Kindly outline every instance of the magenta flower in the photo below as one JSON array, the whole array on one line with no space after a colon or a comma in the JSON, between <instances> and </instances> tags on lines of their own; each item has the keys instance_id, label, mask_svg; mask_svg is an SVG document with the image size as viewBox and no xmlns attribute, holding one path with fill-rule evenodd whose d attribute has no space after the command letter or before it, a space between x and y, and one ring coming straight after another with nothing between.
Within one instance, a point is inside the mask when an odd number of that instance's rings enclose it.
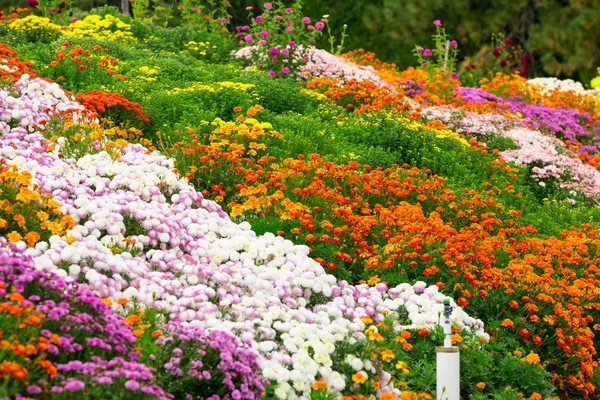
<instances>
[{"instance_id":1,"label":"magenta flower","mask_svg":"<svg viewBox=\"0 0 600 400\"><path fill-rule=\"evenodd\" d=\"M416 48L416 51L419 52L423 52L424 48L420 46Z\"/></svg>"},{"instance_id":2,"label":"magenta flower","mask_svg":"<svg viewBox=\"0 0 600 400\"><path fill-rule=\"evenodd\" d=\"M140 385L137 381L132 380L128 380L125 384L125 387L130 390L132 390L134 391L139 389Z\"/></svg>"},{"instance_id":3,"label":"magenta flower","mask_svg":"<svg viewBox=\"0 0 600 400\"><path fill-rule=\"evenodd\" d=\"M72 380L70 380L63 388L69 391L75 391L83 389L85 387L85 383L74 379Z\"/></svg>"},{"instance_id":4,"label":"magenta flower","mask_svg":"<svg viewBox=\"0 0 600 400\"><path fill-rule=\"evenodd\" d=\"M268 75L272 77L275 77L276 73L275 72L271 70L271 71L268 72Z\"/></svg>"},{"instance_id":5,"label":"magenta flower","mask_svg":"<svg viewBox=\"0 0 600 400\"><path fill-rule=\"evenodd\" d=\"M307 29L311 31L315 30L315 27L311 25L309 25L308 24Z\"/></svg>"},{"instance_id":6,"label":"magenta flower","mask_svg":"<svg viewBox=\"0 0 600 400\"><path fill-rule=\"evenodd\" d=\"M436 26L440 27L442 26L442 22L440 20L436 20L432 23Z\"/></svg>"},{"instance_id":7,"label":"magenta flower","mask_svg":"<svg viewBox=\"0 0 600 400\"><path fill-rule=\"evenodd\" d=\"M291 14L293 10L290 8L286 8L285 11L286 13Z\"/></svg>"},{"instance_id":8,"label":"magenta flower","mask_svg":"<svg viewBox=\"0 0 600 400\"><path fill-rule=\"evenodd\" d=\"M276 15L275 17L274 15L274 19L279 21L283 20L283 17L279 15Z\"/></svg>"},{"instance_id":9,"label":"magenta flower","mask_svg":"<svg viewBox=\"0 0 600 400\"><path fill-rule=\"evenodd\" d=\"M459 77L459 76L456 72L452 72L451 74L451 78L454 79L458 79Z\"/></svg>"},{"instance_id":10,"label":"magenta flower","mask_svg":"<svg viewBox=\"0 0 600 400\"><path fill-rule=\"evenodd\" d=\"M289 43L288 41L288 46L293 47L291 48L295 47L296 43L294 41L290 41Z\"/></svg>"},{"instance_id":11,"label":"magenta flower","mask_svg":"<svg viewBox=\"0 0 600 400\"><path fill-rule=\"evenodd\" d=\"M247 42L252 42L254 39L255 38L251 35L249 34L245 36L244 39Z\"/></svg>"},{"instance_id":12,"label":"magenta flower","mask_svg":"<svg viewBox=\"0 0 600 400\"><path fill-rule=\"evenodd\" d=\"M272 63L277 63L279 61L277 57L273 57L271 60Z\"/></svg>"},{"instance_id":13,"label":"magenta flower","mask_svg":"<svg viewBox=\"0 0 600 400\"><path fill-rule=\"evenodd\" d=\"M451 40L453 41L450 41L449 45L452 47L456 47L457 45L457 41L455 40Z\"/></svg>"},{"instance_id":14,"label":"magenta flower","mask_svg":"<svg viewBox=\"0 0 600 400\"><path fill-rule=\"evenodd\" d=\"M290 71L291 70L287 67L283 67L281 71L282 71L283 74L288 74Z\"/></svg>"},{"instance_id":15,"label":"magenta flower","mask_svg":"<svg viewBox=\"0 0 600 400\"><path fill-rule=\"evenodd\" d=\"M265 38L269 36L269 33L265 30L264 30L260 32L259 35L261 37Z\"/></svg>"},{"instance_id":16,"label":"magenta flower","mask_svg":"<svg viewBox=\"0 0 600 400\"><path fill-rule=\"evenodd\" d=\"M303 17L301 21L302 23L303 24L310 24L311 20L309 19L311 18L305 17L304 18Z\"/></svg>"},{"instance_id":17,"label":"magenta flower","mask_svg":"<svg viewBox=\"0 0 600 400\"><path fill-rule=\"evenodd\" d=\"M267 41L263 39L261 40L259 40L258 43L260 45L266 45L267 43Z\"/></svg>"},{"instance_id":18,"label":"magenta flower","mask_svg":"<svg viewBox=\"0 0 600 400\"><path fill-rule=\"evenodd\" d=\"M199 8L197 7L193 7L191 11L195 13L199 12Z\"/></svg>"},{"instance_id":19,"label":"magenta flower","mask_svg":"<svg viewBox=\"0 0 600 400\"><path fill-rule=\"evenodd\" d=\"M261 16L257 16L255 19L256 24L257 23L261 23L262 22L262 18Z\"/></svg>"},{"instance_id":20,"label":"magenta flower","mask_svg":"<svg viewBox=\"0 0 600 400\"><path fill-rule=\"evenodd\" d=\"M72 22L75 22L79 20L77 17L73 17L69 20Z\"/></svg>"},{"instance_id":21,"label":"magenta flower","mask_svg":"<svg viewBox=\"0 0 600 400\"><path fill-rule=\"evenodd\" d=\"M244 9L247 11L249 11L253 9L253 7L252 6L248 6Z\"/></svg>"},{"instance_id":22,"label":"magenta flower","mask_svg":"<svg viewBox=\"0 0 600 400\"><path fill-rule=\"evenodd\" d=\"M277 49L273 47L274 48L270 48L269 50L269 54L274 56L278 54L278 50Z\"/></svg>"},{"instance_id":23,"label":"magenta flower","mask_svg":"<svg viewBox=\"0 0 600 400\"><path fill-rule=\"evenodd\" d=\"M319 22L316 23L315 26L317 29L322 30L324 27L325 26L324 23L319 21Z\"/></svg>"},{"instance_id":24,"label":"magenta flower","mask_svg":"<svg viewBox=\"0 0 600 400\"><path fill-rule=\"evenodd\" d=\"M42 390L39 386L33 385L27 387L27 392L31 394L38 394L42 392Z\"/></svg>"},{"instance_id":25,"label":"magenta flower","mask_svg":"<svg viewBox=\"0 0 600 400\"><path fill-rule=\"evenodd\" d=\"M265 3L263 7L266 9L270 9L272 8L272 4L270 3Z\"/></svg>"},{"instance_id":26,"label":"magenta flower","mask_svg":"<svg viewBox=\"0 0 600 400\"><path fill-rule=\"evenodd\" d=\"M423 53L424 56L427 57L432 56L433 53L432 52L430 49L425 49Z\"/></svg>"},{"instance_id":27,"label":"magenta flower","mask_svg":"<svg viewBox=\"0 0 600 400\"><path fill-rule=\"evenodd\" d=\"M291 33L294 32L294 29L290 26L286 27L285 29L287 33Z\"/></svg>"},{"instance_id":28,"label":"magenta flower","mask_svg":"<svg viewBox=\"0 0 600 400\"><path fill-rule=\"evenodd\" d=\"M283 56L287 56L289 55L289 51L287 49L283 49L280 51Z\"/></svg>"}]
</instances>

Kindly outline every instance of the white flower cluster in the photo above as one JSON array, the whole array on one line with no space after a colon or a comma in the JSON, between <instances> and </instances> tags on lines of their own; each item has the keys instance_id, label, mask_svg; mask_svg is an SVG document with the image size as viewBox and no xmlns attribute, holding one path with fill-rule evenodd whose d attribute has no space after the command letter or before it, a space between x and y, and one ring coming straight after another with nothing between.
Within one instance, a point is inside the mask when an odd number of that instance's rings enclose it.
<instances>
[{"instance_id":1,"label":"white flower cluster","mask_svg":"<svg viewBox=\"0 0 600 400\"><path fill-rule=\"evenodd\" d=\"M68 98L58 84L45 81L38 78L30 79L29 74L23 74L12 88L0 88L0 122L0 135L10 132L12 128L19 127L26 128L30 133L43 128L44 124L49 122L51 118L63 112L72 112L74 120L78 118L84 107Z\"/></svg>"},{"instance_id":2,"label":"white flower cluster","mask_svg":"<svg viewBox=\"0 0 600 400\"><path fill-rule=\"evenodd\" d=\"M332 355L343 341L352 343L365 339L363 317L368 314L374 321L382 321L385 314L392 316L408 315L407 325L399 325L395 328L432 326L439 322L442 301L445 297L434 287L427 287L422 281L414 285L404 284L389 290L385 284L353 286L326 273L322 266L308 256L309 249L269 233L258 237L247 222L234 224L216 203L206 200L185 181L173 173L174 161L155 152L150 154L142 145L127 145L117 161L104 151L74 159L61 159L57 152L47 153L48 141L39 133L30 133L24 128L14 128L0 138L0 154L10 155L8 162L32 173L33 182L62 204L62 211L74 217L78 223L65 237L54 236L30 249L22 241L14 245L34 259L36 266L87 285L102 296L117 300L122 297L136 300L143 306L166 310L165 317L193 326L231 331L260 354L263 374L277 384L276 393L279 398L306 398L315 379L325 378L332 393L337 394L344 388L346 379L333 362ZM381 390L399 393L390 382L390 373L374 368L368 360L360 360L366 375L381 377ZM472 329L485 338L481 321L470 318L458 307L453 315L456 325ZM27 90L39 97L43 90L34 85ZM54 108L71 107L63 97ZM6 239L0 237L0 246L8 246Z\"/></svg>"},{"instance_id":3,"label":"white flower cluster","mask_svg":"<svg viewBox=\"0 0 600 400\"><path fill-rule=\"evenodd\" d=\"M381 87L386 88L392 92L395 92L394 87L380 78L372 66L360 66L349 60L332 54L322 49L318 49L314 47L309 47L306 51L307 63L298 67L299 76L303 78L325 77L338 79L342 83L349 81L353 79L360 81L368 80ZM256 48L256 46L247 46L234 52L232 56L242 59L252 60L252 53ZM266 63L270 62L266 56L259 61ZM299 53L303 53L300 46ZM292 60L296 64L299 60Z\"/></svg>"},{"instance_id":4,"label":"white flower cluster","mask_svg":"<svg viewBox=\"0 0 600 400\"><path fill-rule=\"evenodd\" d=\"M591 95L600 96L600 88L586 90L581 83L573 80L569 79L562 80L554 77L541 77L528 80L527 82L532 85L535 85L542 88L542 93L549 93L555 90L562 92L566 92L571 91L580 94L587 94Z\"/></svg>"}]
</instances>

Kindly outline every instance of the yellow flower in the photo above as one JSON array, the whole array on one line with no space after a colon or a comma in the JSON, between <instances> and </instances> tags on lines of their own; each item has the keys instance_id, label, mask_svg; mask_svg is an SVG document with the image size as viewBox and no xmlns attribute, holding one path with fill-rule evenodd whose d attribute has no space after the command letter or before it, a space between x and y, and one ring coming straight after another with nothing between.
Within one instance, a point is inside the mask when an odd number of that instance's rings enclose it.
<instances>
[{"instance_id":1,"label":"yellow flower","mask_svg":"<svg viewBox=\"0 0 600 400\"><path fill-rule=\"evenodd\" d=\"M352 376L353 383L354 382L358 384L362 384L365 383L367 379L366 378L362 373L358 372L353 375Z\"/></svg>"},{"instance_id":2,"label":"yellow flower","mask_svg":"<svg viewBox=\"0 0 600 400\"><path fill-rule=\"evenodd\" d=\"M361 321L366 324L372 324L373 322L372 318L370 316L366 315L361 318Z\"/></svg>"},{"instance_id":3,"label":"yellow flower","mask_svg":"<svg viewBox=\"0 0 600 400\"><path fill-rule=\"evenodd\" d=\"M454 334L450 336L452 343L452 344L461 343L463 340L462 336L461 336L458 334Z\"/></svg>"},{"instance_id":4,"label":"yellow flower","mask_svg":"<svg viewBox=\"0 0 600 400\"><path fill-rule=\"evenodd\" d=\"M24 226L26 222L24 217L20 214L15 214L13 217L13 218L17 224L20 226L18 227L22 227Z\"/></svg>"},{"instance_id":5,"label":"yellow flower","mask_svg":"<svg viewBox=\"0 0 600 400\"><path fill-rule=\"evenodd\" d=\"M22 237L18 232L14 231L13 231L6 235L7 240L10 242L16 242L21 240L22 238Z\"/></svg>"},{"instance_id":6,"label":"yellow flower","mask_svg":"<svg viewBox=\"0 0 600 400\"><path fill-rule=\"evenodd\" d=\"M520 351L517 349L516 349L513 354L516 356L520 356L522 355L521 351Z\"/></svg>"},{"instance_id":7,"label":"yellow flower","mask_svg":"<svg viewBox=\"0 0 600 400\"><path fill-rule=\"evenodd\" d=\"M113 303L111 299L109 298L102 298L101 301L110 307L112 307Z\"/></svg>"},{"instance_id":8,"label":"yellow flower","mask_svg":"<svg viewBox=\"0 0 600 400\"><path fill-rule=\"evenodd\" d=\"M372 327L365 330L365 333L368 339L372 341L376 341L380 342L384 340L384 338L376 331L375 331Z\"/></svg>"},{"instance_id":9,"label":"yellow flower","mask_svg":"<svg viewBox=\"0 0 600 400\"><path fill-rule=\"evenodd\" d=\"M530 354L520 360L531 364L539 364L540 360L540 358L536 353L530 352Z\"/></svg>"},{"instance_id":10,"label":"yellow flower","mask_svg":"<svg viewBox=\"0 0 600 400\"><path fill-rule=\"evenodd\" d=\"M409 372L408 367L406 363L402 361L398 361L395 366L396 369L400 370L404 373L408 373Z\"/></svg>"},{"instance_id":11,"label":"yellow flower","mask_svg":"<svg viewBox=\"0 0 600 400\"><path fill-rule=\"evenodd\" d=\"M391 350L387 349L381 352L381 355L382 359L386 362L390 362L393 358L394 360L395 356Z\"/></svg>"}]
</instances>

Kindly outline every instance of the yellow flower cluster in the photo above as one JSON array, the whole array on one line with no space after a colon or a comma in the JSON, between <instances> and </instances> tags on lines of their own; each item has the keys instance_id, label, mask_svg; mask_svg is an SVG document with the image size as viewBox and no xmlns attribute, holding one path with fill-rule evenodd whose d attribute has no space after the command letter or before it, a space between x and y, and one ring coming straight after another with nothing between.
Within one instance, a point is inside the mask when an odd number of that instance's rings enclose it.
<instances>
[{"instance_id":1,"label":"yellow flower cluster","mask_svg":"<svg viewBox=\"0 0 600 400\"><path fill-rule=\"evenodd\" d=\"M71 216L65 215L60 211L60 204L49 195L42 195L40 189L32 184L32 176L29 172L21 171L15 165L0 166L0 234L6 237L10 242L25 241L30 248L41 240L46 240L52 235L62 235L75 225L75 221Z\"/></svg>"},{"instance_id":2,"label":"yellow flower cluster","mask_svg":"<svg viewBox=\"0 0 600 400\"><path fill-rule=\"evenodd\" d=\"M436 137L441 138L447 138L452 139L457 141L462 145L466 147L470 146L467 140L459 134L453 131L449 130L442 130L434 129L432 130L436 135Z\"/></svg>"},{"instance_id":3,"label":"yellow flower cluster","mask_svg":"<svg viewBox=\"0 0 600 400\"><path fill-rule=\"evenodd\" d=\"M134 41L138 40L133 35L131 31L131 25L125 23L118 18L109 14L105 16L95 15L88 15L85 19L76 21L68 26L64 32L65 35L69 36L92 37L98 40L129 41Z\"/></svg>"},{"instance_id":4,"label":"yellow flower cluster","mask_svg":"<svg viewBox=\"0 0 600 400\"><path fill-rule=\"evenodd\" d=\"M597 71L599 75L593 79L592 80L590 84L592 88L600 88L600 68L598 68Z\"/></svg>"},{"instance_id":5,"label":"yellow flower cluster","mask_svg":"<svg viewBox=\"0 0 600 400\"><path fill-rule=\"evenodd\" d=\"M222 82L217 82L216 87L201 83L197 82L190 86L186 88L175 88L167 92L167 94L172 95L176 95L180 93L186 92L205 91L215 93L222 90L226 88L242 91L247 91L257 87L252 84L247 84L236 82L224 81Z\"/></svg>"},{"instance_id":6,"label":"yellow flower cluster","mask_svg":"<svg viewBox=\"0 0 600 400\"><path fill-rule=\"evenodd\" d=\"M303 88L303 89L300 90L300 93L306 94L314 98L319 101L326 101L328 97L321 93L319 93L313 90Z\"/></svg>"},{"instance_id":7,"label":"yellow flower cluster","mask_svg":"<svg viewBox=\"0 0 600 400\"><path fill-rule=\"evenodd\" d=\"M205 56L212 50L217 48L216 44L211 46L210 42L200 42L190 41L184 45L187 50L194 55Z\"/></svg>"},{"instance_id":8,"label":"yellow flower cluster","mask_svg":"<svg viewBox=\"0 0 600 400\"><path fill-rule=\"evenodd\" d=\"M256 87L254 84L247 84L236 82L224 81L222 82L218 82L217 85L224 88L231 88L237 90L244 91L244 92L252 89Z\"/></svg>"},{"instance_id":9,"label":"yellow flower cluster","mask_svg":"<svg viewBox=\"0 0 600 400\"><path fill-rule=\"evenodd\" d=\"M24 18L20 18L13 21L8 25L9 29L21 32L41 30L51 31L55 31L58 33L61 31L62 27L51 22L49 18L41 17L34 15L29 15Z\"/></svg>"},{"instance_id":10,"label":"yellow flower cluster","mask_svg":"<svg viewBox=\"0 0 600 400\"><path fill-rule=\"evenodd\" d=\"M157 81L157 77L159 73L160 68L157 66L153 67L143 66L138 69L139 73L136 78L142 80L149 82Z\"/></svg>"}]
</instances>

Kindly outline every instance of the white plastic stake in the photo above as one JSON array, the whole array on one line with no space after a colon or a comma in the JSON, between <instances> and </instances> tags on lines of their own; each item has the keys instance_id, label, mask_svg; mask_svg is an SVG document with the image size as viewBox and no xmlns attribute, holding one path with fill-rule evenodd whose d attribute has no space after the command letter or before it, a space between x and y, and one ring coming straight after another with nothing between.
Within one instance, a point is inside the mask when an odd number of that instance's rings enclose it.
<instances>
[{"instance_id":1,"label":"white plastic stake","mask_svg":"<svg viewBox=\"0 0 600 400\"><path fill-rule=\"evenodd\" d=\"M450 317L453 309L450 305L449 300L444 300L444 346L437 346L436 351L437 371L436 369L437 381L437 400L460 400L460 362L459 347L452 346L451 337L452 331Z\"/></svg>"},{"instance_id":2,"label":"white plastic stake","mask_svg":"<svg viewBox=\"0 0 600 400\"><path fill-rule=\"evenodd\" d=\"M437 400L460 400L460 364L459 347L444 347L436 346L437 366Z\"/></svg>"}]
</instances>

